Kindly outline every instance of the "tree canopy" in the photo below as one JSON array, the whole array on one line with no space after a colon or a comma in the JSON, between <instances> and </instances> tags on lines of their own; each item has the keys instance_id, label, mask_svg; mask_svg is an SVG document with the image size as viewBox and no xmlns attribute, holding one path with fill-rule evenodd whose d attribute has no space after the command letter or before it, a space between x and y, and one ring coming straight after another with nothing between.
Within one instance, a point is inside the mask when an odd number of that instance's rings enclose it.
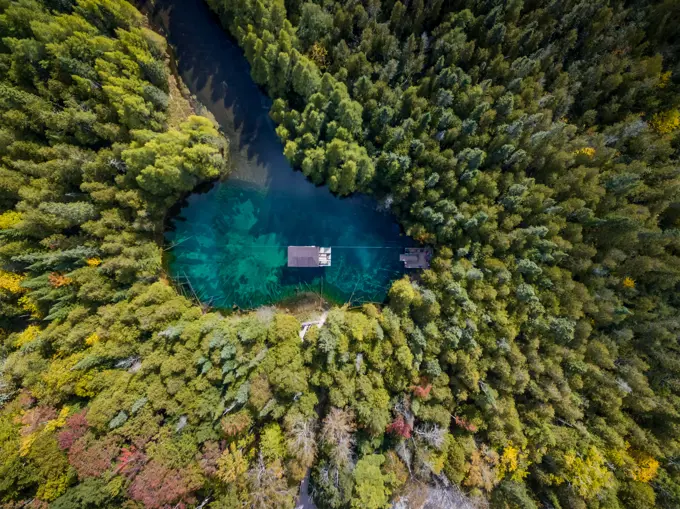
<instances>
[{"instance_id":1,"label":"tree canopy","mask_svg":"<svg viewBox=\"0 0 680 509\"><path fill-rule=\"evenodd\" d=\"M227 175L226 142L208 118L178 115L169 105L178 85L169 70L165 41L126 0L0 0L0 503L4 507L130 507L293 508L301 480L310 475L310 494L319 508L454 507L613 509L680 507L680 301L680 175L680 70L677 34L680 3L637 1L360 1L206 0L243 49L255 81L267 90L285 156L312 181L340 195L367 192L397 216L408 235L435 248L431 268L394 282L385 304L330 308L324 327L312 327L301 343L298 318L278 309L224 314L182 296L163 273L161 234L169 208L199 184Z\"/></svg>"}]
</instances>

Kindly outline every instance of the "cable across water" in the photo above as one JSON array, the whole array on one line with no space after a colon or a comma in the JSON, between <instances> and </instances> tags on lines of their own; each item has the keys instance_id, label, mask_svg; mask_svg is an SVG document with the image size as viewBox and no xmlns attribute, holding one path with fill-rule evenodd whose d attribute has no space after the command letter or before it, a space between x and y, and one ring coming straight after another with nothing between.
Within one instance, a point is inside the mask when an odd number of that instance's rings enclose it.
<instances>
[{"instance_id":1,"label":"cable across water","mask_svg":"<svg viewBox=\"0 0 680 509\"><path fill-rule=\"evenodd\" d=\"M323 247L328 247L336 249L398 249L402 250L405 248L402 246L343 246L332 245L328 246L320 246ZM228 247L249 248L277 248L275 249L291 247L288 245L254 245L232 244L224 244ZM181 241L170 247L175 247L181 243L190 239L185 239Z\"/></svg>"}]
</instances>

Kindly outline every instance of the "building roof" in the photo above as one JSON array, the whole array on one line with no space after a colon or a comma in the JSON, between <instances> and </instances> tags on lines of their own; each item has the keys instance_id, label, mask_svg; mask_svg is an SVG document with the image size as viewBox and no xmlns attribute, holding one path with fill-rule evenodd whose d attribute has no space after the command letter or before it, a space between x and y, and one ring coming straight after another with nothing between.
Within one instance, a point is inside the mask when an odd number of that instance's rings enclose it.
<instances>
[{"instance_id":1,"label":"building roof","mask_svg":"<svg viewBox=\"0 0 680 509\"><path fill-rule=\"evenodd\" d=\"M406 248L406 253L400 255L399 259L403 262L406 268L422 268L427 269L430 265L430 259L432 254L432 250L428 248Z\"/></svg>"},{"instance_id":2,"label":"building roof","mask_svg":"<svg viewBox=\"0 0 680 509\"><path fill-rule=\"evenodd\" d=\"M319 248L315 246L288 246L288 267L319 267Z\"/></svg>"}]
</instances>

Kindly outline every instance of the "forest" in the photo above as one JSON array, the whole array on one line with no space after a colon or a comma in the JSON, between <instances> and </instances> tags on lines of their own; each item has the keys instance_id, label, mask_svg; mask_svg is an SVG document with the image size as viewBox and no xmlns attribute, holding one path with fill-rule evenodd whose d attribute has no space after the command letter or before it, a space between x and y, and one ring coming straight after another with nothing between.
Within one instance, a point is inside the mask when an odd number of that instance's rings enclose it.
<instances>
[{"instance_id":1,"label":"forest","mask_svg":"<svg viewBox=\"0 0 680 509\"><path fill-rule=\"evenodd\" d=\"M227 176L229 143L209 118L194 115L169 64L167 43L126 0L0 0L0 508L295 508L301 481L309 476L309 493L318 509L639 509L680 508L680 0L561 0L206 0L243 50L255 80L273 100L271 112L286 158L312 181L340 195L369 193L395 214L407 234L435 251L431 268L394 282L384 304L332 308L323 328L312 327L301 343L298 318L272 307L226 314L183 296L164 273L162 233L170 208L200 184Z\"/></svg>"}]
</instances>

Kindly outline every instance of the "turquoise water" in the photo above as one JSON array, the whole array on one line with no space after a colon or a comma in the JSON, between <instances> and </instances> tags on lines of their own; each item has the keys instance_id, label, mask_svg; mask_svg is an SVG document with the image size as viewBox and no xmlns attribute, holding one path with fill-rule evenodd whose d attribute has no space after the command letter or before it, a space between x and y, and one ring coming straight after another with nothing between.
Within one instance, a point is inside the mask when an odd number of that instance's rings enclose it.
<instances>
[{"instance_id":1,"label":"turquoise water","mask_svg":"<svg viewBox=\"0 0 680 509\"><path fill-rule=\"evenodd\" d=\"M376 201L364 195L340 199L332 195L326 187L317 187L291 168L284 156L268 112L271 103L250 78L249 67L239 48L224 32L216 19L201 0L160 0L155 3L154 21L163 27L176 52L178 71L191 91L212 113L231 142L232 173L228 180L214 185L208 192L192 194L171 222L166 241L169 246L169 268L172 277L201 300L217 307L251 308L280 301L304 291L318 292L337 302L383 302L390 283L404 272L398 257L404 247L414 245L410 239L402 235L394 217L378 210ZM325 268L287 268L287 249L289 245L332 246L332 266Z\"/></svg>"},{"instance_id":2,"label":"turquoise water","mask_svg":"<svg viewBox=\"0 0 680 509\"><path fill-rule=\"evenodd\" d=\"M278 301L302 291L322 292L335 301L347 302L383 301L389 282L403 274L398 257L406 243L390 217L376 211L372 201L364 196L340 200L321 188L319 193L310 183L303 183L315 192L309 193L284 192L262 188L237 180L229 180L205 194L190 196L188 204L174 222L177 231L167 234L167 240L178 244L172 251L171 272L182 279L187 278L202 301L211 301L217 307L237 306L249 308ZM332 266L324 268L291 268L287 266L287 245L316 245L332 247Z\"/></svg>"}]
</instances>

